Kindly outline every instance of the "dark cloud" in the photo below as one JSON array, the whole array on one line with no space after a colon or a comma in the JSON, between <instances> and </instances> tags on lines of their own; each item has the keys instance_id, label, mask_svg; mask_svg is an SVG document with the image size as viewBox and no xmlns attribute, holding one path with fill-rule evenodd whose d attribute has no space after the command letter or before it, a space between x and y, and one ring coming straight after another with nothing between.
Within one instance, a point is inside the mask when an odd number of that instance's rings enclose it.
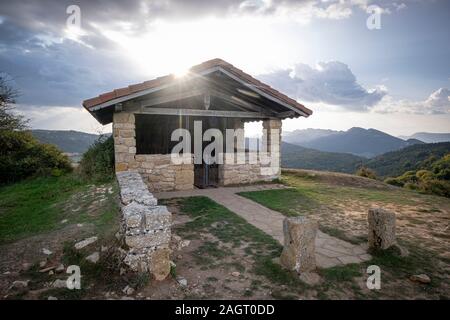
<instances>
[{"instance_id":1,"label":"dark cloud","mask_svg":"<svg viewBox=\"0 0 450 320\"><path fill-rule=\"evenodd\" d=\"M381 89L367 90L358 83L355 76L346 64L335 61L323 62L314 67L304 64L297 64L293 69L276 71L270 74L263 75L258 78L265 81L288 94L302 101L313 102L322 102L327 104L340 106L357 111L364 111L375 105L385 96L386 92Z\"/></svg>"}]
</instances>

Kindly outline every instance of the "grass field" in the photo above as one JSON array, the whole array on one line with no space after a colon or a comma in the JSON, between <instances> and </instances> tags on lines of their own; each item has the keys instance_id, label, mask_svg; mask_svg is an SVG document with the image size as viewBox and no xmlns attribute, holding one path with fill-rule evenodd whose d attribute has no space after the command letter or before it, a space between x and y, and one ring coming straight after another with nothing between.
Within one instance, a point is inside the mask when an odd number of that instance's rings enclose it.
<instances>
[{"instance_id":1,"label":"grass field","mask_svg":"<svg viewBox=\"0 0 450 320\"><path fill-rule=\"evenodd\" d=\"M68 224L73 223L93 222L99 226L108 222L111 218L117 204L111 202L111 198L115 193L112 189L117 187L112 183L106 187L111 188L111 192L105 192L105 186L97 186L87 183L80 179L74 174L70 174L60 177L45 177L28 180L0 188L0 244L17 240L29 236L52 230L64 226L61 222L66 219ZM94 215L91 210L96 205L95 201L105 202L97 210L103 211ZM97 199L98 194L94 191L99 188L105 193L103 198Z\"/></svg>"}]
</instances>

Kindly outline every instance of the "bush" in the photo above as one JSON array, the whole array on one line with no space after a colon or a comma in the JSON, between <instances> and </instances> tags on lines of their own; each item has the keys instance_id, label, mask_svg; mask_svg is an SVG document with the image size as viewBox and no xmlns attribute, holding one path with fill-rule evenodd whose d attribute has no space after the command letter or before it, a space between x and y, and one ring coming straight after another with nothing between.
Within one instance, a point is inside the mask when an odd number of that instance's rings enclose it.
<instances>
[{"instance_id":1,"label":"bush","mask_svg":"<svg viewBox=\"0 0 450 320\"><path fill-rule=\"evenodd\" d=\"M404 185L404 183L398 179L397 178L389 177L384 180L385 183L395 186L399 187L403 187Z\"/></svg>"},{"instance_id":2,"label":"bush","mask_svg":"<svg viewBox=\"0 0 450 320\"><path fill-rule=\"evenodd\" d=\"M82 160L81 158L79 169L80 173L85 179L95 181L108 181L114 178L114 144L112 136L108 137L102 136L83 154Z\"/></svg>"},{"instance_id":3,"label":"bush","mask_svg":"<svg viewBox=\"0 0 450 320\"><path fill-rule=\"evenodd\" d=\"M372 170L368 168L363 166L364 167L361 167L357 170L356 175L363 177L369 178L372 179L377 179L376 173Z\"/></svg>"},{"instance_id":4,"label":"bush","mask_svg":"<svg viewBox=\"0 0 450 320\"><path fill-rule=\"evenodd\" d=\"M430 157L427 163L426 169L422 169L417 171L408 171L396 178L387 178L385 182L392 185L403 187L409 189L431 194L435 194L441 196L450 197L450 154L448 154L439 159ZM431 159L435 159L435 161L431 163Z\"/></svg>"},{"instance_id":5,"label":"bush","mask_svg":"<svg viewBox=\"0 0 450 320\"><path fill-rule=\"evenodd\" d=\"M22 131L0 130L0 180L1 184L15 182L30 177L40 175L60 175L73 169L67 156L63 154L56 146L48 144L43 144L34 138L30 133Z\"/></svg>"},{"instance_id":6,"label":"bush","mask_svg":"<svg viewBox=\"0 0 450 320\"><path fill-rule=\"evenodd\" d=\"M446 197L450 197L450 183L449 181L445 181L435 179L431 180L422 181L419 186L419 190L420 190L426 193L433 194Z\"/></svg>"}]
</instances>

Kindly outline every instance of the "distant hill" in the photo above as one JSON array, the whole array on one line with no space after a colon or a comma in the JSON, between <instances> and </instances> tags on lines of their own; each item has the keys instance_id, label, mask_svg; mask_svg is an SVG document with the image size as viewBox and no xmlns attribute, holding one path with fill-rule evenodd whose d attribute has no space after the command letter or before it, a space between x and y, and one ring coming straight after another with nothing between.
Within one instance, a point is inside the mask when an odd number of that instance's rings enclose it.
<instances>
[{"instance_id":1,"label":"distant hill","mask_svg":"<svg viewBox=\"0 0 450 320\"><path fill-rule=\"evenodd\" d=\"M92 144L98 139L99 135L76 131L71 130L67 131L63 130L30 130L33 136L35 136L40 142L45 143L52 144L56 145L59 149L66 153L84 153L89 147Z\"/></svg>"},{"instance_id":2,"label":"distant hill","mask_svg":"<svg viewBox=\"0 0 450 320\"><path fill-rule=\"evenodd\" d=\"M423 166L425 161L429 161L443 157L445 154L450 153L450 142L443 142L441 143L423 144L413 145L397 151L392 151L376 157L365 162L364 165L376 171L377 175L381 177L393 177L402 175L404 172L412 170L418 170Z\"/></svg>"},{"instance_id":3,"label":"distant hill","mask_svg":"<svg viewBox=\"0 0 450 320\"><path fill-rule=\"evenodd\" d=\"M309 129L303 130L297 130L291 134L287 134L283 139L292 143L308 148L329 152L348 153L368 158L371 158L389 151L397 150L411 145L418 144L423 142L416 139L406 141L375 129L366 129L355 127L346 131L316 130ZM302 139L302 135L308 136L308 139ZM313 133L315 133L315 138Z\"/></svg>"},{"instance_id":4,"label":"distant hill","mask_svg":"<svg viewBox=\"0 0 450 320\"><path fill-rule=\"evenodd\" d=\"M283 132L282 140L288 143L297 145L301 145L305 143L308 143L316 139L328 136L334 134L341 132L339 131L324 129L315 129L309 128L307 129L295 130L291 132Z\"/></svg>"},{"instance_id":5,"label":"distant hill","mask_svg":"<svg viewBox=\"0 0 450 320\"><path fill-rule=\"evenodd\" d=\"M354 173L361 164L361 163L367 159L347 153L341 153L325 152L307 148L283 142L281 146L281 153L282 167L287 168L294 168L331 171L349 173Z\"/></svg>"},{"instance_id":6,"label":"distant hill","mask_svg":"<svg viewBox=\"0 0 450 320\"><path fill-rule=\"evenodd\" d=\"M417 139L427 143L449 142L450 142L450 133L435 133L419 132L409 136L401 136L399 137L406 140L409 139Z\"/></svg>"}]
</instances>

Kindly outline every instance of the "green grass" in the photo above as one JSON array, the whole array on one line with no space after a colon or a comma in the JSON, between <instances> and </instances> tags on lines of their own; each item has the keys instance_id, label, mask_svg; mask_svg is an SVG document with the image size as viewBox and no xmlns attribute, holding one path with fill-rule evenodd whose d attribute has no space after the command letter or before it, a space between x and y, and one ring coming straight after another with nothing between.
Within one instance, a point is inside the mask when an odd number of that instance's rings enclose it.
<instances>
[{"instance_id":1,"label":"green grass","mask_svg":"<svg viewBox=\"0 0 450 320\"><path fill-rule=\"evenodd\" d=\"M73 175L66 175L61 177L47 177L28 180L4 187L0 188L0 243L12 241L34 234L53 229L60 220L61 215L61 211L55 204L63 201L69 198L72 193L83 188L84 184Z\"/></svg>"},{"instance_id":2,"label":"green grass","mask_svg":"<svg viewBox=\"0 0 450 320\"><path fill-rule=\"evenodd\" d=\"M281 212L285 215L290 217L293 216L297 216L307 214L311 210L318 207L319 203L311 197L309 196L307 192L302 192L296 189L280 189L278 190L268 190L253 192L241 192L240 195L263 205L273 210Z\"/></svg>"},{"instance_id":3,"label":"green grass","mask_svg":"<svg viewBox=\"0 0 450 320\"><path fill-rule=\"evenodd\" d=\"M118 205L113 198L117 196L117 187L114 183L107 186L113 186L113 192L105 196L106 200L96 206L94 215L90 204L97 199L91 193L89 188L95 187L80 179L74 173L58 177L44 177L27 180L11 185L0 188L0 244L11 242L33 235L57 229L67 225L59 223L64 219L68 219L68 223L79 223L90 222L97 226L99 233L108 228L117 217ZM85 198L74 199L70 198L78 193ZM71 211L76 207L80 207L78 211Z\"/></svg>"},{"instance_id":4,"label":"green grass","mask_svg":"<svg viewBox=\"0 0 450 320\"><path fill-rule=\"evenodd\" d=\"M177 228L177 233L180 233L183 237L190 236L193 238L200 238L199 233L210 233L220 240L220 242L229 244L235 246L246 243L245 253L254 259L253 269L249 271L257 275L265 277L273 285L285 285L295 290L303 290L304 286L295 273L286 270L272 260L277 258L281 255L282 246L273 238L257 228L250 224L244 219L210 199L206 197L190 197L190 198L177 199L182 212L188 214L193 220L188 222L182 226ZM230 255L229 250L219 246L217 242L208 242L200 246L195 253L196 259L200 260L201 264L208 264L208 267L222 265L244 273L245 269L237 259L232 262L224 262L220 260Z\"/></svg>"},{"instance_id":5,"label":"green grass","mask_svg":"<svg viewBox=\"0 0 450 320\"><path fill-rule=\"evenodd\" d=\"M348 264L343 266L337 266L325 269L321 269L320 272L321 274L327 282L343 282L352 281L354 277L362 276L361 266L358 264Z\"/></svg>"}]
</instances>

